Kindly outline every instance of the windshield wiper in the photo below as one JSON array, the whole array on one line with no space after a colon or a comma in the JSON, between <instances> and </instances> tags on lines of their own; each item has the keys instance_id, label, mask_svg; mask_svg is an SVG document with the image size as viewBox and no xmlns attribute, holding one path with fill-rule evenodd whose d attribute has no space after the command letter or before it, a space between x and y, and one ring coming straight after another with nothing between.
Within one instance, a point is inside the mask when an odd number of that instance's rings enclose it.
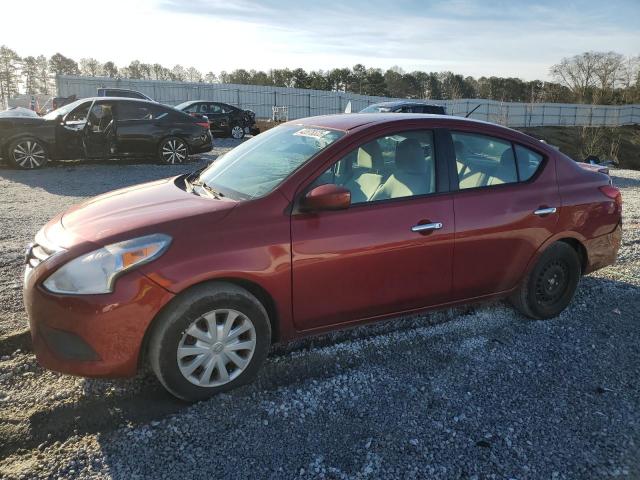
<instances>
[{"instance_id":1,"label":"windshield wiper","mask_svg":"<svg viewBox=\"0 0 640 480\"><path fill-rule=\"evenodd\" d=\"M216 190L207 184L200 180L192 181L187 183L191 186L191 192L193 192L195 187L200 187L212 196L219 200L226 195Z\"/></svg>"}]
</instances>

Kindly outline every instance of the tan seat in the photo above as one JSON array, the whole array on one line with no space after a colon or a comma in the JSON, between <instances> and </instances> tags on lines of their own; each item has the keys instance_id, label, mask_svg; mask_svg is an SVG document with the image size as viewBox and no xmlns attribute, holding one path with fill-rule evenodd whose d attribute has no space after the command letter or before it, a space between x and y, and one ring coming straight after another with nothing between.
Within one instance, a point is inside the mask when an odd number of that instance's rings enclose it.
<instances>
[{"instance_id":1,"label":"tan seat","mask_svg":"<svg viewBox=\"0 0 640 480\"><path fill-rule=\"evenodd\" d=\"M380 200L417 195L421 195L435 191L435 179L432 173L432 169L425 158L424 151L418 140L409 137L398 144L395 157L396 169L393 173L373 196L373 200Z\"/></svg>"},{"instance_id":2,"label":"tan seat","mask_svg":"<svg viewBox=\"0 0 640 480\"><path fill-rule=\"evenodd\" d=\"M357 168L352 178L345 183L343 186L351 191L351 203L362 203L370 200L383 182L383 175L380 173L384 166L384 162L381 149L377 141L373 141L362 146L358 149L357 158Z\"/></svg>"},{"instance_id":3,"label":"tan seat","mask_svg":"<svg viewBox=\"0 0 640 480\"><path fill-rule=\"evenodd\" d=\"M517 182L517 175L515 163L515 159L512 148L509 148L502 153L500 161L496 168L489 176L486 185L495 185L507 183L513 183Z\"/></svg>"}]
</instances>

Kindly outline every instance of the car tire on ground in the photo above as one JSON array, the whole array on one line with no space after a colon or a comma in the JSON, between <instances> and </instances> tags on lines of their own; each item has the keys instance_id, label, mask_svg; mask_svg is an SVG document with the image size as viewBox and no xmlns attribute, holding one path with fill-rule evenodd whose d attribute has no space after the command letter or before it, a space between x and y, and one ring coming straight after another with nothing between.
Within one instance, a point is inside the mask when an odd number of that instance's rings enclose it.
<instances>
[{"instance_id":1,"label":"car tire on ground","mask_svg":"<svg viewBox=\"0 0 640 480\"><path fill-rule=\"evenodd\" d=\"M240 125L236 125L231 126L230 133L231 137L235 139L240 139L244 138L245 134L245 128Z\"/></svg>"},{"instance_id":2,"label":"car tire on ground","mask_svg":"<svg viewBox=\"0 0 640 480\"><path fill-rule=\"evenodd\" d=\"M193 287L179 295L160 313L153 326L149 340L148 355L152 369L163 386L176 397L186 401L198 401L250 382L256 375L267 356L271 341L271 328L267 312L261 303L248 291L236 285L226 282L210 282Z\"/></svg>"},{"instance_id":3,"label":"car tire on ground","mask_svg":"<svg viewBox=\"0 0 640 480\"><path fill-rule=\"evenodd\" d=\"M10 165L16 168L23 169L36 169L41 168L48 163L48 158L46 149L40 141L32 137L23 137L10 143L7 150L7 158Z\"/></svg>"},{"instance_id":4,"label":"car tire on ground","mask_svg":"<svg viewBox=\"0 0 640 480\"><path fill-rule=\"evenodd\" d=\"M160 143L158 153L158 158L161 164L181 164L188 160L189 152L188 146L184 140L178 137L171 136L164 139Z\"/></svg>"},{"instance_id":5,"label":"car tire on ground","mask_svg":"<svg viewBox=\"0 0 640 480\"><path fill-rule=\"evenodd\" d=\"M514 307L526 316L535 319L546 319L556 317L568 306L572 299L579 283L581 272L581 263L578 254L571 246L564 242L556 242L550 246L542 253L534 267L525 278L519 287L510 297L510 301Z\"/></svg>"}]
</instances>

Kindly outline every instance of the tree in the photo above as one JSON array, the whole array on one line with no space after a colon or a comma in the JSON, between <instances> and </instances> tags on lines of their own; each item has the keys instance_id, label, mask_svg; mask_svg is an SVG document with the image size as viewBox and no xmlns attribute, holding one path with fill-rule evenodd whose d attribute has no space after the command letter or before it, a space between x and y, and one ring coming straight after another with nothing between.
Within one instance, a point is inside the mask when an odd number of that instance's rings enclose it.
<instances>
[{"instance_id":1,"label":"tree","mask_svg":"<svg viewBox=\"0 0 640 480\"><path fill-rule=\"evenodd\" d=\"M204 80L207 83L217 83L217 77L214 73L210 71L205 75Z\"/></svg>"},{"instance_id":2,"label":"tree","mask_svg":"<svg viewBox=\"0 0 640 480\"><path fill-rule=\"evenodd\" d=\"M32 56L27 56L22 61L22 71L21 71L25 88L25 93L30 94L35 94L40 92L39 84L38 67L36 58Z\"/></svg>"},{"instance_id":3,"label":"tree","mask_svg":"<svg viewBox=\"0 0 640 480\"><path fill-rule=\"evenodd\" d=\"M96 77L101 75L103 70L102 65L96 59L92 58L82 58L79 63L80 73L85 76Z\"/></svg>"},{"instance_id":4,"label":"tree","mask_svg":"<svg viewBox=\"0 0 640 480\"><path fill-rule=\"evenodd\" d=\"M49 94L51 90L51 78L49 70L49 63L47 59L44 55L39 55L36 59L37 74L38 78L39 93L44 94Z\"/></svg>"},{"instance_id":5,"label":"tree","mask_svg":"<svg viewBox=\"0 0 640 480\"><path fill-rule=\"evenodd\" d=\"M624 64L624 59L623 55L611 51L609 52L596 52L596 62L595 75L597 79L599 89L595 89L594 102L599 103L610 103L613 97L616 84L621 77Z\"/></svg>"},{"instance_id":6,"label":"tree","mask_svg":"<svg viewBox=\"0 0 640 480\"><path fill-rule=\"evenodd\" d=\"M3 45L0 48L0 105L5 105L8 99L18 94L19 90L19 77L18 73L20 58L16 52Z\"/></svg>"},{"instance_id":7,"label":"tree","mask_svg":"<svg viewBox=\"0 0 640 480\"><path fill-rule=\"evenodd\" d=\"M73 60L64 56L60 53L56 53L50 58L49 63L49 68L51 72L55 75L78 75L80 72L77 63Z\"/></svg>"},{"instance_id":8,"label":"tree","mask_svg":"<svg viewBox=\"0 0 640 480\"><path fill-rule=\"evenodd\" d=\"M170 74L171 75L171 79L177 81L185 81L187 75L186 71L184 67L178 64L173 67Z\"/></svg>"},{"instance_id":9,"label":"tree","mask_svg":"<svg viewBox=\"0 0 640 480\"><path fill-rule=\"evenodd\" d=\"M202 75L199 70L198 70L194 67L189 67L186 72L187 81L196 83L197 82L202 82Z\"/></svg>"},{"instance_id":10,"label":"tree","mask_svg":"<svg viewBox=\"0 0 640 480\"><path fill-rule=\"evenodd\" d=\"M583 103L586 101L591 90L596 84L596 71L599 60L598 55L594 52L587 52L568 58L563 58L560 63L552 66L550 70L552 77L562 85L566 86L574 96L576 101Z\"/></svg>"},{"instance_id":11,"label":"tree","mask_svg":"<svg viewBox=\"0 0 640 480\"><path fill-rule=\"evenodd\" d=\"M366 80L363 93L367 95L376 96L384 96L388 95L387 86L383 75L380 69L369 68L367 72Z\"/></svg>"},{"instance_id":12,"label":"tree","mask_svg":"<svg viewBox=\"0 0 640 480\"><path fill-rule=\"evenodd\" d=\"M117 78L118 76L118 68L115 64L115 63L111 61L107 61L103 66L103 72L105 76L112 78Z\"/></svg>"}]
</instances>

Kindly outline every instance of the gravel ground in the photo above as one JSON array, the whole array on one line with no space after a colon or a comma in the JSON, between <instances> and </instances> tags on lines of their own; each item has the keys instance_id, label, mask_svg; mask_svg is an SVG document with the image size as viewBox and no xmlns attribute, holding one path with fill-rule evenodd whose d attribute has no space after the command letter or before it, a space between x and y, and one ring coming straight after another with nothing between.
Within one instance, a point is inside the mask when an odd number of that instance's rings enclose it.
<instances>
[{"instance_id":1,"label":"gravel ground","mask_svg":"<svg viewBox=\"0 0 640 480\"><path fill-rule=\"evenodd\" d=\"M166 394L148 371L126 381L87 380L44 371L34 362L21 299L22 248L51 216L84 198L115 188L191 170L212 159L205 155L187 166L171 167L142 163L64 164L34 173L0 169L0 411L0 478L268 478L609 478L640 478L640 247L640 172L617 170L612 174L624 197L624 240L618 264L583 278L575 301L557 320L529 322L501 302L398 319L274 348L256 383L190 407ZM214 156L236 144L230 140L218 140Z\"/></svg>"}]
</instances>

